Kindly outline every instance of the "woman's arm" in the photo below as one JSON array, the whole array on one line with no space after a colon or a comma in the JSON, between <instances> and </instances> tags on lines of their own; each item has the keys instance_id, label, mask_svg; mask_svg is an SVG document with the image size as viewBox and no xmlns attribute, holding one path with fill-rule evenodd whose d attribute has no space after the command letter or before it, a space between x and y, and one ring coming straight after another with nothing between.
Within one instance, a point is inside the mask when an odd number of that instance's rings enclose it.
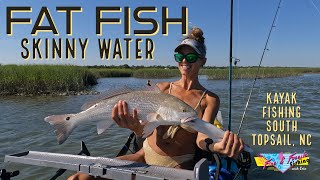
<instances>
[{"instance_id":1,"label":"woman's arm","mask_svg":"<svg viewBox=\"0 0 320 180\"><path fill-rule=\"evenodd\" d=\"M233 132L226 131L223 138L221 142L209 145L209 149L213 152L216 152L220 154L226 155L229 157L236 159L241 152L242 152L244 147L244 143L242 139L237 136L238 135L231 133ZM206 98L206 103L207 103L202 119L207 122L212 123L214 122L212 122L215 118L219 109L220 101L218 97L214 94L209 92L207 97ZM209 138L206 134L198 133L197 140L197 146L203 150L207 151L205 139Z\"/></svg>"}]
</instances>

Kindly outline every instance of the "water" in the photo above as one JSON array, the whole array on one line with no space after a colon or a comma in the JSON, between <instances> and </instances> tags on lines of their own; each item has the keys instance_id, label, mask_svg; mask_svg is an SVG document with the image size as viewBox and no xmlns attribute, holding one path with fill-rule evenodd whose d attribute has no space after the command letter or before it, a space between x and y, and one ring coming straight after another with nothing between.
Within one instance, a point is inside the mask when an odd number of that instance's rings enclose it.
<instances>
[{"instance_id":1,"label":"water","mask_svg":"<svg viewBox=\"0 0 320 180\"><path fill-rule=\"evenodd\" d=\"M303 76L272 79L259 79L255 88L253 94L247 113L245 122L242 129L241 135L254 151L253 156L257 156L260 153L296 152L301 154L304 150L310 155L310 163L306 171L288 171L283 174L279 172L264 170L253 162L249 175L250 179L290 178L304 176L313 177L320 174L320 160L319 141L320 135L319 131L320 127L319 116L320 104L318 99L320 94L319 86L320 84L320 74L313 74ZM97 135L96 128L93 124L84 125L76 129L64 144L58 146L52 127L47 123L43 121L43 118L49 115L56 114L75 113L79 111L82 104L95 95L83 95L81 96L33 97L0 97L0 121L1 125L0 136L0 168L5 168L11 171L16 170L20 170L20 175L16 179L48 179L55 174L56 169L13 163L3 163L4 155L30 150L76 154L80 151L80 141L83 140L93 156L115 157L131 132L123 128L120 132L118 127L114 126L106 132L101 135ZM266 134L266 119L262 119L262 106L266 105L266 92L297 92L297 103L301 108L301 118L298 119L298 132L283 132L291 135L291 142L296 146L273 146L269 145L265 146L252 145L252 138L251 134ZM236 131L240 121L250 89L252 85L252 80L243 80L233 80L232 130ZM219 96L221 101L221 105L220 109L225 120L225 127L227 127L228 97L228 82L223 80L208 80L200 77L200 81L205 87ZM107 91L116 87L131 86L142 86L146 84L147 79L125 78L106 78L99 80L99 84L92 89L99 91ZM312 146L299 146L299 139L297 135L301 133L312 135ZM153 79L154 82L167 81L174 81L177 79ZM75 172L67 172L59 179L65 179ZM278 134L275 131L270 133Z\"/></svg>"}]
</instances>

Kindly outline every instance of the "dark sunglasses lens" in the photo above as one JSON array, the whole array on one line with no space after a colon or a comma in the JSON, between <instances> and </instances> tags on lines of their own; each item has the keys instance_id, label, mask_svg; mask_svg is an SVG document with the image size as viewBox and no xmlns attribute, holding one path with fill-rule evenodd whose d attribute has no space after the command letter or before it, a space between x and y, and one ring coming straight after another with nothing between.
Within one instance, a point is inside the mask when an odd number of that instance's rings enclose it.
<instances>
[{"instance_id":1,"label":"dark sunglasses lens","mask_svg":"<svg viewBox=\"0 0 320 180\"><path fill-rule=\"evenodd\" d=\"M179 54L174 54L175 60L177 62L182 62L184 58L184 55L182 54L177 53Z\"/></svg>"},{"instance_id":2,"label":"dark sunglasses lens","mask_svg":"<svg viewBox=\"0 0 320 180\"><path fill-rule=\"evenodd\" d=\"M198 57L196 54L190 54L186 55L186 61L190 63L193 63L197 61Z\"/></svg>"}]
</instances>

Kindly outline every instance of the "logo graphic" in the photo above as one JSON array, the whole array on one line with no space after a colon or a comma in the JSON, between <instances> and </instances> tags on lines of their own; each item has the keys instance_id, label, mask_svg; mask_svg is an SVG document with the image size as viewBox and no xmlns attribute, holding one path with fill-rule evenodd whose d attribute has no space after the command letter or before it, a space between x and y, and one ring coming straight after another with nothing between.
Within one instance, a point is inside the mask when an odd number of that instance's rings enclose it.
<instances>
[{"instance_id":1,"label":"logo graphic","mask_svg":"<svg viewBox=\"0 0 320 180\"><path fill-rule=\"evenodd\" d=\"M260 153L259 157L255 157L255 159L257 166L263 166L263 170L264 169L269 166L272 166L279 170L279 171L283 173L285 172L293 166L296 165L308 165L309 163L309 159L308 155L305 151L301 154L293 153L285 153L281 152L277 154L278 153Z\"/></svg>"}]
</instances>

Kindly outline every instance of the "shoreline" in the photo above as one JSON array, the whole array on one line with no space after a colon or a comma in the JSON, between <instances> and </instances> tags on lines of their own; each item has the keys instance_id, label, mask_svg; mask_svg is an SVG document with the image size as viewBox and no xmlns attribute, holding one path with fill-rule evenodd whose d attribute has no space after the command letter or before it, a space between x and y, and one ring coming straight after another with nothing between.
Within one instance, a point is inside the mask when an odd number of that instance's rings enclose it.
<instances>
[{"instance_id":1,"label":"shoreline","mask_svg":"<svg viewBox=\"0 0 320 180\"><path fill-rule=\"evenodd\" d=\"M0 65L0 96L60 96L97 94L99 93L88 89L91 87L99 83L96 81L100 78L117 77L129 77L149 79L157 79L177 77L181 76L177 67L164 67L160 66L156 67L131 67L127 66L113 67L83 67L68 65ZM272 78L279 78L296 76L300 76L304 74L320 74L320 68L270 67L262 67L258 76L257 79ZM224 67L206 67L200 70L199 75L207 76L208 80L228 80L228 69ZM236 67L233 71L233 79L254 79L257 69L256 67Z\"/></svg>"},{"instance_id":2,"label":"shoreline","mask_svg":"<svg viewBox=\"0 0 320 180\"><path fill-rule=\"evenodd\" d=\"M23 93L18 93L14 94L10 93L0 92L0 97L3 96L1 97L7 96L5 97L12 96L21 96L26 97L43 96L72 96L89 95L96 95L100 94L100 92L91 90L84 90L86 91L82 91L76 92L77 91L61 92L54 92L38 93L40 92L33 94Z\"/></svg>"}]
</instances>

